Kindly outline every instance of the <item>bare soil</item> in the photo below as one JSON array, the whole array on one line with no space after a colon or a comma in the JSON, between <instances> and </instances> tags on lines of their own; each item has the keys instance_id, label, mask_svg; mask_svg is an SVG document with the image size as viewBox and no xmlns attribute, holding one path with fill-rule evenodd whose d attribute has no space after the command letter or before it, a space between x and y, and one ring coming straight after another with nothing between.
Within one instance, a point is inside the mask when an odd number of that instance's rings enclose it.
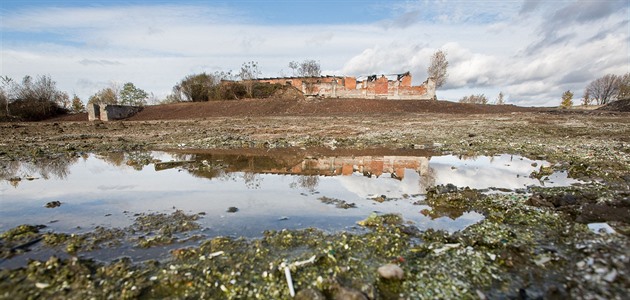
<instances>
[{"instance_id":1,"label":"bare soil","mask_svg":"<svg viewBox=\"0 0 630 300\"><path fill-rule=\"evenodd\" d=\"M617 111L588 111L463 104L441 101L399 101L338 99L290 101L277 99L187 103L148 107L128 120L109 122L88 122L86 115L73 115L36 123L0 123L0 162L27 161L91 152L170 150L185 151L247 149L252 153L280 151L347 153L358 150L369 153L375 149L420 150L430 153L470 156L506 153L550 161L552 170L568 171L570 177L583 180L584 184L561 188L539 188L520 193L486 195L461 187L443 193L439 187L430 199L435 209L442 207L481 211L486 218L482 223L453 234L429 231L420 234L411 232L405 226L382 224L365 236L348 237L343 234L324 236L320 233L283 231L271 234L262 241L215 239L198 248L177 252L172 263L137 266L124 261L98 266L98 272L89 276L93 262L51 259L47 262L12 271L0 269L0 290L10 291L4 295L78 299L100 295L160 297L185 297L250 298L259 290L268 298L289 298L282 270L278 266L283 253L301 253L295 259L305 260L314 252L318 261L294 274L301 290L318 289L330 298L353 291L371 299L402 294L407 298L550 298L623 299L630 287L630 145L630 114ZM377 266L392 261L398 262L407 272L405 281L386 281L375 276ZM584 223L607 222L618 232L614 234L592 233ZM210 259L212 254L225 252L229 259ZM424 243L413 247L406 244L419 239ZM131 275L136 285L126 284L128 279ZM247 252L252 249L262 249L267 252ZM60 270L46 273L44 268Z\"/></svg>"},{"instance_id":2,"label":"bare soil","mask_svg":"<svg viewBox=\"0 0 630 300\"><path fill-rule=\"evenodd\" d=\"M521 107L510 105L487 105L465 104L443 101L417 100L398 100L340 99L313 99L294 101L296 100L270 99L247 99L236 101L215 101L199 103L181 103L146 107L138 114L127 120L131 121L164 120L179 120L210 117L275 116L341 116L364 115L395 115L415 113L481 114L491 114L515 112L540 111L546 109ZM55 121L78 121L87 120L87 114L76 114L53 119Z\"/></svg>"}]
</instances>

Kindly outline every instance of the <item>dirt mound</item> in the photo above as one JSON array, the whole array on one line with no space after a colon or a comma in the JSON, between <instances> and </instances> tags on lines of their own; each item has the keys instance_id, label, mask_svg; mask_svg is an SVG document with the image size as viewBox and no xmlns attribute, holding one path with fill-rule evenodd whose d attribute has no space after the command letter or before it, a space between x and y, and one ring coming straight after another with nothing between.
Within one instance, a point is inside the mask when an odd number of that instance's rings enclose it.
<instances>
[{"instance_id":1,"label":"dirt mound","mask_svg":"<svg viewBox=\"0 0 630 300\"><path fill-rule=\"evenodd\" d=\"M278 90L273 94L271 98L279 99L284 100L304 100L305 98L303 93L296 88L292 86L286 86L283 88Z\"/></svg>"},{"instance_id":2,"label":"dirt mound","mask_svg":"<svg viewBox=\"0 0 630 300\"><path fill-rule=\"evenodd\" d=\"M599 111L605 111L626 112L630 112L630 98L626 99L614 101L603 106L597 109Z\"/></svg>"},{"instance_id":3,"label":"dirt mound","mask_svg":"<svg viewBox=\"0 0 630 300\"><path fill-rule=\"evenodd\" d=\"M178 120L212 117L247 117L270 116L336 116L351 117L397 115L427 113L468 114L489 114L534 111L539 111L539 108L531 108L508 105L489 105L465 104L446 101L422 100L384 100L362 99L303 99L303 95L294 93L289 88L280 92L274 98L264 99L231 100L190 103L180 103L145 107L141 112L127 119L133 121L180 119ZM87 114L77 114L56 118L48 121L76 121L87 120Z\"/></svg>"}]
</instances>

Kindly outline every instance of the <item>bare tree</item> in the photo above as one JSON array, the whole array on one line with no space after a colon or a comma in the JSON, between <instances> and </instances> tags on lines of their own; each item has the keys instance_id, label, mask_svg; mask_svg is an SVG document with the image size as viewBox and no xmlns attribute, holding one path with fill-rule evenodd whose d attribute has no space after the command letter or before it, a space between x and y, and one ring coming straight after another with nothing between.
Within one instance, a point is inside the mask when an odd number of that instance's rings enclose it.
<instances>
[{"instance_id":1,"label":"bare tree","mask_svg":"<svg viewBox=\"0 0 630 300\"><path fill-rule=\"evenodd\" d=\"M627 99L630 98L630 72L620 76L619 75L618 89L617 100Z\"/></svg>"},{"instance_id":2,"label":"bare tree","mask_svg":"<svg viewBox=\"0 0 630 300\"><path fill-rule=\"evenodd\" d=\"M0 76L0 85L1 83L0 92L0 104L4 104L5 108L6 116L10 116L9 105L10 100L11 96L11 89L13 84L13 80L10 77L6 76Z\"/></svg>"},{"instance_id":3,"label":"bare tree","mask_svg":"<svg viewBox=\"0 0 630 300\"><path fill-rule=\"evenodd\" d=\"M321 67L320 63L314 60L310 59L305 59L304 61L300 62L293 61L289 63L289 68L293 69L293 75L296 75L300 77L321 77Z\"/></svg>"},{"instance_id":4,"label":"bare tree","mask_svg":"<svg viewBox=\"0 0 630 300\"><path fill-rule=\"evenodd\" d=\"M56 86L56 82L52 80L50 76L39 76L35 79L30 76L25 76L20 84L16 84L12 85L12 94L13 99L9 99L18 110L13 112L24 119L33 120L39 120L53 116L62 113L64 109L69 103L69 96L64 92L57 90Z\"/></svg>"},{"instance_id":5,"label":"bare tree","mask_svg":"<svg viewBox=\"0 0 630 300\"><path fill-rule=\"evenodd\" d=\"M248 97L253 97L253 88L255 81L261 73L258 67L258 63L254 61L243 63L239 75L246 90Z\"/></svg>"},{"instance_id":6,"label":"bare tree","mask_svg":"<svg viewBox=\"0 0 630 300\"><path fill-rule=\"evenodd\" d=\"M619 76L612 74L608 74L604 76L593 81L587 86L586 90L592 98L596 100L598 105L607 104L617 95L620 81Z\"/></svg>"},{"instance_id":7,"label":"bare tree","mask_svg":"<svg viewBox=\"0 0 630 300\"><path fill-rule=\"evenodd\" d=\"M290 61L288 65L289 68L292 69L293 76L297 76L299 67L299 63L295 61Z\"/></svg>"},{"instance_id":8,"label":"bare tree","mask_svg":"<svg viewBox=\"0 0 630 300\"><path fill-rule=\"evenodd\" d=\"M501 91L498 95L498 96L495 102L495 105L504 105L505 103L504 95Z\"/></svg>"},{"instance_id":9,"label":"bare tree","mask_svg":"<svg viewBox=\"0 0 630 300\"><path fill-rule=\"evenodd\" d=\"M448 76L448 71L447 73L448 66L448 62L446 57L447 55L445 51L441 50L437 50L431 57L430 64L427 70L428 76L434 80L437 88L441 87L445 83Z\"/></svg>"},{"instance_id":10,"label":"bare tree","mask_svg":"<svg viewBox=\"0 0 630 300\"><path fill-rule=\"evenodd\" d=\"M310 59L305 59L304 61L300 62L293 61L289 63L289 66L293 71L294 76L304 77L303 84L305 84L305 88L304 92L308 94L313 94L315 89L315 84L321 75L321 68L320 63L314 60Z\"/></svg>"},{"instance_id":11,"label":"bare tree","mask_svg":"<svg viewBox=\"0 0 630 300\"><path fill-rule=\"evenodd\" d=\"M585 106L589 106L592 101L592 100L589 93L588 89L585 89L584 94L582 98L582 105Z\"/></svg>"}]
</instances>

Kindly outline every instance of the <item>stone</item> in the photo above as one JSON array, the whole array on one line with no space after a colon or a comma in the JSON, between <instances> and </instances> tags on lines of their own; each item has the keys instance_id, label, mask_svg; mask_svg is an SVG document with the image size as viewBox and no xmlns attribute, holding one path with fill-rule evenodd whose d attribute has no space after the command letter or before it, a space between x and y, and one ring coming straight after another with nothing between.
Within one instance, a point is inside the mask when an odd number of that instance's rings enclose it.
<instances>
[{"instance_id":1,"label":"stone","mask_svg":"<svg viewBox=\"0 0 630 300\"><path fill-rule=\"evenodd\" d=\"M402 280L404 277L404 272L402 268L397 265L393 264L387 264L378 268L377 271L382 278L387 279L391 279Z\"/></svg>"},{"instance_id":2,"label":"stone","mask_svg":"<svg viewBox=\"0 0 630 300\"><path fill-rule=\"evenodd\" d=\"M307 289L301 290L297 292L294 299L299 300L324 300L327 298L319 291L314 289L308 288Z\"/></svg>"},{"instance_id":3,"label":"stone","mask_svg":"<svg viewBox=\"0 0 630 300\"><path fill-rule=\"evenodd\" d=\"M333 299L338 300L368 300L368 298L361 292L357 290L351 288L343 287L338 287L335 292L333 298Z\"/></svg>"}]
</instances>

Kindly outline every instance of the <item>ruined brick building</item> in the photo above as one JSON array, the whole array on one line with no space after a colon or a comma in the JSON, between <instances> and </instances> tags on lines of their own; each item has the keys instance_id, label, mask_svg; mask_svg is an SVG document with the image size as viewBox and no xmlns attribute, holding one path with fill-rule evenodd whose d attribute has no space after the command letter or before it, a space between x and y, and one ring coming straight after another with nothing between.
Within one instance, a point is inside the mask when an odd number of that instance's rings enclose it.
<instances>
[{"instance_id":1,"label":"ruined brick building","mask_svg":"<svg viewBox=\"0 0 630 300\"><path fill-rule=\"evenodd\" d=\"M418 86L412 86L412 75L407 71L406 73L389 75L373 75L361 77L341 76L297 77L261 78L255 80L258 82L277 84L287 84L291 85L299 90L307 96L315 96L327 98L353 98L376 99L409 100L429 100L435 98L435 83L431 78L427 79L424 83Z\"/></svg>"}]
</instances>

